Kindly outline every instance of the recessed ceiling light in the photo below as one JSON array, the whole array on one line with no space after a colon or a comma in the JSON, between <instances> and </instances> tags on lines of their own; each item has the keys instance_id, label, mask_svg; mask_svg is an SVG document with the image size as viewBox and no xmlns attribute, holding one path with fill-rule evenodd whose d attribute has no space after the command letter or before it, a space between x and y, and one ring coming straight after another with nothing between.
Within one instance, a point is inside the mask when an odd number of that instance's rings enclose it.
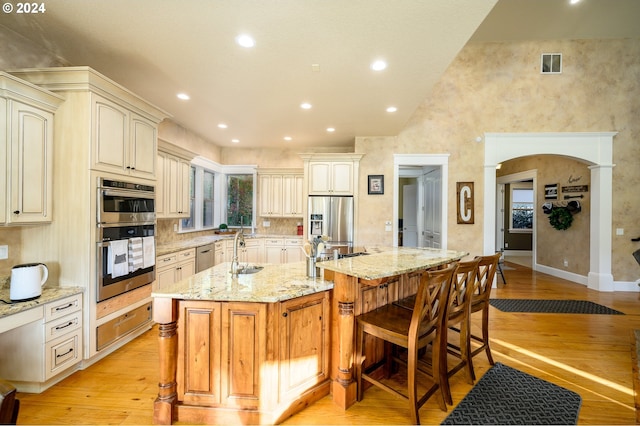
<instances>
[{"instance_id":1,"label":"recessed ceiling light","mask_svg":"<svg viewBox=\"0 0 640 426\"><path fill-rule=\"evenodd\" d=\"M371 69L375 71L380 71L386 69L387 65L387 63L383 60L375 60L371 65Z\"/></svg>"},{"instance_id":2,"label":"recessed ceiling light","mask_svg":"<svg viewBox=\"0 0 640 426\"><path fill-rule=\"evenodd\" d=\"M189 100L190 98L190 96L185 93L178 93L177 96L179 99L184 100Z\"/></svg>"},{"instance_id":3,"label":"recessed ceiling light","mask_svg":"<svg viewBox=\"0 0 640 426\"><path fill-rule=\"evenodd\" d=\"M328 132L334 132L335 130L335 128L331 127L329 127L325 130Z\"/></svg>"},{"instance_id":4,"label":"recessed ceiling light","mask_svg":"<svg viewBox=\"0 0 640 426\"><path fill-rule=\"evenodd\" d=\"M236 39L237 42L240 46L248 48L256 46L255 45L255 41L251 36L246 34L241 34L243 35L239 35Z\"/></svg>"},{"instance_id":5,"label":"recessed ceiling light","mask_svg":"<svg viewBox=\"0 0 640 426\"><path fill-rule=\"evenodd\" d=\"M392 113L397 111L397 107L393 106L391 106L386 109L387 112Z\"/></svg>"},{"instance_id":6,"label":"recessed ceiling light","mask_svg":"<svg viewBox=\"0 0 640 426\"><path fill-rule=\"evenodd\" d=\"M289 141L293 140L291 139L293 138L289 136L285 136L284 139L284 140Z\"/></svg>"},{"instance_id":7,"label":"recessed ceiling light","mask_svg":"<svg viewBox=\"0 0 640 426\"><path fill-rule=\"evenodd\" d=\"M234 143L238 143L241 141L238 139L232 139L231 142Z\"/></svg>"},{"instance_id":8,"label":"recessed ceiling light","mask_svg":"<svg viewBox=\"0 0 640 426\"><path fill-rule=\"evenodd\" d=\"M225 129L228 127L225 123L219 123L218 126L218 128Z\"/></svg>"},{"instance_id":9,"label":"recessed ceiling light","mask_svg":"<svg viewBox=\"0 0 640 426\"><path fill-rule=\"evenodd\" d=\"M303 103L299 106L303 109L311 109L312 107L313 106L309 103L305 103L307 102Z\"/></svg>"},{"instance_id":10,"label":"recessed ceiling light","mask_svg":"<svg viewBox=\"0 0 640 426\"><path fill-rule=\"evenodd\" d=\"M570 0L570 4L576 4L580 2L580 0Z\"/></svg>"}]
</instances>

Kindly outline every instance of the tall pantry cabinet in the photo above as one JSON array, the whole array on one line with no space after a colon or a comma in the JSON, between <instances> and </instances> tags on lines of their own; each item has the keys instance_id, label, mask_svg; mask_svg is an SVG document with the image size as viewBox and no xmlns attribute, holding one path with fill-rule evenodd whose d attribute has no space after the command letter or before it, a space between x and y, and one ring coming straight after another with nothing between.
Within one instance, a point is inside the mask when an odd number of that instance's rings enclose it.
<instances>
[{"instance_id":1,"label":"tall pantry cabinet","mask_svg":"<svg viewBox=\"0 0 640 426\"><path fill-rule=\"evenodd\" d=\"M58 282L60 286L84 286L84 359L96 360L111 352L147 329L137 330L99 351L97 347L97 328L112 322L151 303L151 284L97 304L96 286L97 278L96 254L98 229L96 221L97 180L102 177L156 186L157 124L169 115L112 80L87 67L61 67L10 71L12 75L63 96L65 100L56 113L54 131L53 175L54 209L55 218L49 226L23 229L23 259L36 259L49 265L49 282Z\"/></svg>"}]
</instances>

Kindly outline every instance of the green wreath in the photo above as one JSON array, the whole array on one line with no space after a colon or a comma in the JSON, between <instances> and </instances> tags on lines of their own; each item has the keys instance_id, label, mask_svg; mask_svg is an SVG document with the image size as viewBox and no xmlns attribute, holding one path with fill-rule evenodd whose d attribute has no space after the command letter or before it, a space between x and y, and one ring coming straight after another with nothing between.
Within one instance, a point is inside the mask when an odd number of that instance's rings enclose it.
<instances>
[{"instance_id":1,"label":"green wreath","mask_svg":"<svg viewBox=\"0 0 640 426\"><path fill-rule=\"evenodd\" d=\"M553 208L549 216L549 222L555 229L560 230L566 230L571 226L573 219L572 215L567 208L563 207L559 207L557 208Z\"/></svg>"}]
</instances>

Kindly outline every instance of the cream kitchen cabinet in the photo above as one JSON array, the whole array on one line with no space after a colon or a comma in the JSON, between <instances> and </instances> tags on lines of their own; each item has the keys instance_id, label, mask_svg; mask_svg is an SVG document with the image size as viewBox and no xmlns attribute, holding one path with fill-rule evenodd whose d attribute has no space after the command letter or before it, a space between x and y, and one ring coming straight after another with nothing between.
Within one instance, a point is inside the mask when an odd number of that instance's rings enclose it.
<instances>
[{"instance_id":1,"label":"cream kitchen cabinet","mask_svg":"<svg viewBox=\"0 0 640 426\"><path fill-rule=\"evenodd\" d=\"M54 113L64 98L0 71L0 166L0 187L7 190L0 192L0 224L15 225L52 222L53 181L53 135Z\"/></svg>"},{"instance_id":2,"label":"cream kitchen cabinet","mask_svg":"<svg viewBox=\"0 0 640 426\"><path fill-rule=\"evenodd\" d=\"M82 345L83 341L82 328L82 294L75 294L19 313L15 321L19 326L0 334L0 375L5 379L10 381L22 392L39 393L69 375L79 364L82 359Z\"/></svg>"},{"instance_id":3,"label":"cream kitchen cabinet","mask_svg":"<svg viewBox=\"0 0 640 426\"><path fill-rule=\"evenodd\" d=\"M192 248L161 256L156 257L156 286L160 289L186 278L196 273L196 249Z\"/></svg>"},{"instance_id":4,"label":"cream kitchen cabinet","mask_svg":"<svg viewBox=\"0 0 640 426\"><path fill-rule=\"evenodd\" d=\"M92 168L96 170L151 179L155 179L156 167L155 154L157 150L157 127L155 123L119 104L96 94L92 94L93 143L92 160Z\"/></svg>"},{"instance_id":5,"label":"cream kitchen cabinet","mask_svg":"<svg viewBox=\"0 0 640 426\"><path fill-rule=\"evenodd\" d=\"M302 243L302 239L298 238L267 238L264 243L264 259L265 263L277 263L275 264L297 262L303 260Z\"/></svg>"},{"instance_id":6,"label":"cream kitchen cabinet","mask_svg":"<svg viewBox=\"0 0 640 426\"><path fill-rule=\"evenodd\" d=\"M223 240L215 241L214 248L214 264L217 265L221 263L228 262L232 261L232 253L233 247L230 247L230 249L227 249L227 241Z\"/></svg>"},{"instance_id":7,"label":"cream kitchen cabinet","mask_svg":"<svg viewBox=\"0 0 640 426\"><path fill-rule=\"evenodd\" d=\"M156 214L157 218L186 218L190 217L191 202L191 161L195 156L195 154L180 149L160 139L157 160L156 201Z\"/></svg>"},{"instance_id":8,"label":"cream kitchen cabinet","mask_svg":"<svg viewBox=\"0 0 640 426\"><path fill-rule=\"evenodd\" d=\"M241 264L248 264L259 263L263 261L263 240L258 238L253 238L245 237L244 242L245 240L244 246L239 246L237 250L238 260ZM225 241L226 247L226 261L233 261L234 243L234 239L229 239Z\"/></svg>"},{"instance_id":9,"label":"cream kitchen cabinet","mask_svg":"<svg viewBox=\"0 0 640 426\"><path fill-rule=\"evenodd\" d=\"M301 154L304 161L304 172L307 182L306 195L357 196L358 188L359 162L363 154L323 153L325 154Z\"/></svg>"},{"instance_id":10,"label":"cream kitchen cabinet","mask_svg":"<svg viewBox=\"0 0 640 426\"><path fill-rule=\"evenodd\" d=\"M259 178L259 188L258 192L260 217L303 217L303 185L304 177L302 170L294 169L263 169L258 172Z\"/></svg>"},{"instance_id":11,"label":"cream kitchen cabinet","mask_svg":"<svg viewBox=\"0 0 640 426\"><path fill-rule=\"evenodd\" d=\"M353 162L313 162L309 164L309 195L353 195L354 188L353 169Z\"/></svg>"}]
</instances>

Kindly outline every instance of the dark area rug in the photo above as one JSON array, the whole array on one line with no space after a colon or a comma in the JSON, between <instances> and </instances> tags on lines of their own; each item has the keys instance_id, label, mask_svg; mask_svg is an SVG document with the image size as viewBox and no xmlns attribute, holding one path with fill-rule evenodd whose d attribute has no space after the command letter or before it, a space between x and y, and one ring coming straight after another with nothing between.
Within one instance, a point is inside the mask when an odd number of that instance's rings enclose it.
<instances>
[{"instance_id":1,"label":"dark area rug","mask_svg":"<svg viewBox=\"0 0 640 426\"><path fill-rule=\"evenodd\" d=\"M582 401L581 397L577 393L500 363L496 363L477 383L449 415L445 419L442 424L447 425L561 425L577 424L578 416Z\"/></svg>"},{"instance_id":2,"label":"dark area rug","mask_svg":"<svg viewBox=\"0 0 640 426\"><path fill-rule=\"evenodd\" d=\"M624 315L624 313L589 301L575 300L550 300L528 299L490 299L490 304L496 308L504 312L518 312L541 313L567 313L590 314L619 315Z\"/></svg>"}]
</instances>

